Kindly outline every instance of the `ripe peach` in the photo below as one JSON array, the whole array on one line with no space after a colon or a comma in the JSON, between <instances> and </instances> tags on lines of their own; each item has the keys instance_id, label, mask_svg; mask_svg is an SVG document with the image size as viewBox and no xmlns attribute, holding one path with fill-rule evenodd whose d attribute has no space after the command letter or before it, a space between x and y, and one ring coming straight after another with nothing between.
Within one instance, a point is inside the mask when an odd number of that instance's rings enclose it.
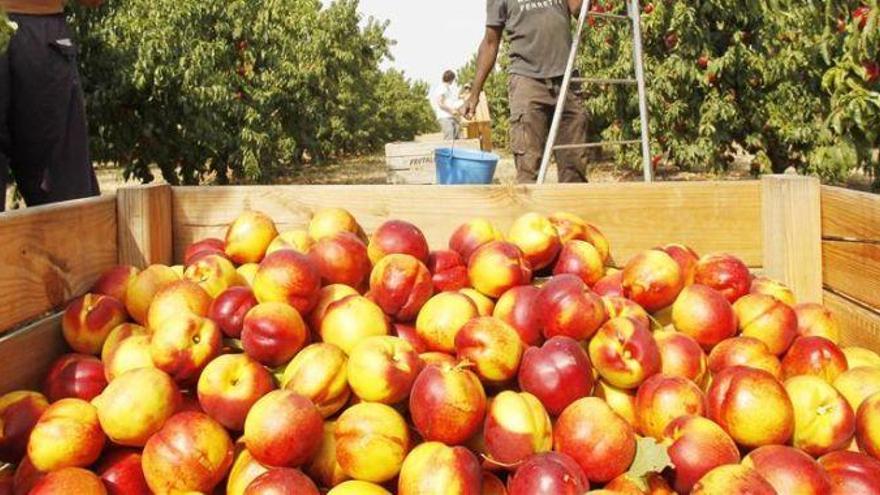
<instances>
[{"instance_id":1,"label":"ripe peach","mask_svg":"<svg viewBox=\"0 0 880 495\"><path fill-rule=\"evenodd\" d=\"M155 368L140 368L123 373L108 385L104 392L92 401L97 411L97 417L103 430L114 443L121 445L140 447L144 446L151 435L157 432L170 417L176 413L181 404L181 394L169 375Z\"/></svg>"},{"instance_id":2,"label":"ripe peach","mask_svg":"<svg viewBox=\"0 0 880 495\"><path fill-rule=\"evenodd\" d=\"M308 228L308 233L311 238L317 241L327 236L330 236L340 232L346 232L357 234L362 237L362 229L351 213L344 209L338 208L326 208L316 211L310 221Z\"/></svg>"},{"instance_id":3,"label":"ripe peach","mask_svg":"<svg viewBox=\"0 0 880 495\"><path fill-rule=\"evenodd\" d=\"M848 369L865 366L867 367L880 368L880 355L873 351L865 348L849 346L842 349L842 351L846 358L848 366Z\"/></svg>"},{"instance_id":4,"label":"ripe peach","mask_svg":"<svg viewBox=\"0 0 880 495\"><path fill-rule=\"evenodd\" d=\"M593 397L587 397L574 402L559 416L554 429L554 445L557 452L568 455L576 461L591 482L603 483L608 482L627 471L635 456L636 446L635 434L631 426L600 399Z\"/></svg>"},{"instance_id":5,"label":"ripe peach","mask_svg":"<svg viewBox=\"0 0 880 495\"><path fill-rule=\"evenodd\" d=\"M490 221L483 219L474 219L458 227L452 235L448 243L449 249L458 252L466 264L469 260L471 255L478 249L484 245L492 242L504 240L502 233L494 227Z\"/></svg>"},{"instance_id":6,"label":"ripe peach","mask_svg":"<svg viewBox=\"0 0 880 495\"><path fill-rule=\"evenodd\" d=\"M86 294L70 303L64 313L62 320L62 328L64 337L70 347L77 353L99 355L108 335L115 327L125 322L127 317L125 308L121 302L109 296L94 294Z\"/></svg>"},{"instance_id":7,"label":"ripe peach","mask_svg":"<svg viewBox=\"0 0 880 495\"><path fill-rule=\"evenodd\" d=\"M638 481L628 474L624 474L618 477L606 484L604 490L609 492L614 495L674 495L675 493L663 477L657 473L650 473L643 478L642 482L646 484L647 487L646 491L640 486ZM596 492L590 492L591 495Z\"/></svg>"},{"instance_id":8,"label":"ripe peach","mask_svg":"<svg viewBox=\"0 0 880 495\"><path fill-rule=\"evenodd\" d=\"M467 272L467 266L461 256L457 251L449 250L431 251L428 260L427 267L432 275L433 288L435 292L453 291L457 291L468 286L469 282Z\"/></svg>"},{"instance_id":9,"label":"ripe peach","mask_svg":"<svg viewBox=\"0 0 880 495\"><path fill-rule=\"evenodd\" d=\"M344 472L355 479L377 483L382 483L392 479L399 473L410 446L410 436L408 427L403 417L390 406L373 403L360 403L349 408L340 415L335 429L336 455L337 459Z\"/></svg>"},{"instance_id":10,"label":"ripe peach","mask_svg":"<svg viewBox=\"0 0 880 495\"><path fill-rule=\"evenodd\" d=\"M224 478L232 463L233 457L233 444L227 433L220 424L204 414L193 412L181 412L170 418L158 432L149 439L143 451L142 462L145 477L151 490L158 493L200 492L211 493L215 486Z\"/></svg>"},{"instance_id":11,"label":"ripe peach","mask_svg":"<svg viewBox=\"0 0 880 495\"><path fill-rule=\"evenodd\" d=\"M315 406L309 399L288 390L277 390L268 393L255 403L248 414L244 426L244 438L247 448L257 461L268 466L285 467L297 467L309 461L319 449L323 436L323 419Z\"/></svg>"},{"instance_id":12,"label":"ripe peach","mask_svg":"<svg viewBox=\"0 0 880 495\"><path fill-rule=\"evenodd\" d=\"M150 336L149 330L143 326L132 323L124 323L114 328L108 335L102 348L101 353L101 361L108 362L110 356L119 344L124 340L133 335L143 335Z\"/></svg>"},{"instance_id":13,"label":"ripe peach","mask_svg":"<svg viewBox=\"0 0 880 495\"><path fill-rule=\"evenodd\" d=\"M119 448L105 453L95 468L95 473L99 475L106 488L109 495L151 495L152 493L147 485L142 466L142 457L139 450Z\"/></svg>"},{"instance_id":14,"label":"ripe peach","mask_svg":"<svg viewBox=\"0 0 880 495\"><path fill-rule=\"evenodd\" d=\"M499 477L487 471L483 471L482 478L482 482L481 495L509 495L506 486Z\"/></svg>"},{"instance_id":15,"label":"ripe peach","mask_svg":"<svg viewBox=\"0 0 880 495\"><path fill-rule=\"evenodd\" d=\"M316 304L321 283L321 279L319 271L307 256L291 250L281 250L266 257L260 265L253 282L253 288L254 294L259 302L279 302L289 304L302 314L307 314Z\"/></svg>"},{"instance_id":16,"label":"ripe peach","mask_svg":"<svg viewBox=\"0 0 880 495\"><path fill-rule=\"evenodd\" d=\"M855 415L853 410L843 397L829 384L819 377L803 375L790 378L785 383L785 388L794 406L795 423L793 445L816 457L832 451L844 449L852 440L855 430Z\"/></svg>"},{"instance_id":17,"label":"ripe peach","mask_svg":"<svg viewBox=\"0 0 880 495\"><path fill-rule=\"evenodd\" d=\"M47 474L47 473L37 470L26 455L18 465L15 470L13 481L13 495L27 495L37 482Z\"/></svg>"},{"instance_id":18,"label":"ripe peach","mask_svg":"<svg viewBox=\"0 0 880 495\"><path fill-rule=\"evenodd\" d=\"M313 332L319 332L322 321L330 304L340 300L349 295L359 295L358 291L346 285L338 284L334 284L323 287L319 291L316 305L308 315L308 325Z\"/></svg>"},{"instance_id":19,"label":"ripe peach","mask_svg":"<svg viewBox=\"0 0 880 495\"><path fill-rule=\"evenodd\" d=\"M795 414L791 400L782 384L766 371L739 366L723 369L715 377L707 395L708 403L708 417L717 423L740 445L747 447L756 447L773 444L785 444L792 436L795 429Z\"/></svg>"},{"instance_id":20,"label":"ripe peach","mask_svg":"<svg viewBox=\"0 0 880 495\"><path fill-rule=\"evenodd\" d=\"M429 441L441 441L449 445L462 444L478 432L484 419L487 405L485 393L477 375L463 367L446 364L426 366L414 382L410 395L409 407L413 423L423 438Z\"/></svg>"},{"instance_id":21,"label":"ripe peach","mask_svg":"<svg viewBox=\"0 0 880 495\"><path fill-rule=\"evenodd\" d=\"M238 216L228 228L225 239L226 244L225 249L226 255L237 264L252 263L257 263L262 260L270 243L277 237L278 232L272 219L264 213L256 211L245 211Z\"/></svg>"},{"instance_id":22,"label":"ripe peach","mask_svg":"<svg viewBox=\"0 0 880 495\"><path fill-rule=\"evenodd\" d=\"M7 463L19 463L26 454L28 440L32 430L49 405L47 398L38 392L24 391L14 391L0 397L0 461Z\"/></svg>"},{"instance_id":23,"label":"ripe peach","mask_svg":"<svg viewBox=\"0 0 880 495\"><path fill-rule=\"evenodd\" d=\"M245 491L245 495L270 495L287 493L301 495L319 495L319 492L313 481L299 470L290 468L273 468L252 481Z\"/></svg>"},{"instance_id":24,"label":"ripe peach","mask_svg":"<svg viewBox=\"0 0 880 495\"><path fill-rule=\"evenodd\" d=\"M324 342L336 345L348 355L359 342L369 337L387 335L390 331L387 319L381 308L368 298L357 295L351 295L329 305L321 323L320 334Z\"/></svg>"},{"instance_id":25,"label":"ripe peach","mask_svg":"<svg viewBox=\"0 0 880 495\"><path fill-rule=\"evenodd\" d=\"M406 399L409 395L412 385L422 368L423 364L416 351L405 340L390 336L377 336L364 339L353 348L347 364L348 381L353 392L361 399L368 402L377 402L387 404L396 404Z\"/></svg>"},{"instance_id":26,"label":"ripe peach","mask_svg":"<svg viewBox=\"0 0 880 495\"><path fill-rule=\"evenodd\" d=\"M211 304L208 313L208 317L216 323L225 336L232 338L239 338L241 333L244 318L248 311L258 304L258 303L252 291L249 287L230 287L218 295Z\"/></svg>"},{"instance_id":27,"label":"ripe peach","mask_svg":"<svg viewBox=\"0 0 880 495\"><path fill-rule=\"evenodd\" d=\"M331 416L340 410L350 398L350 390L347 379L347 358L344 352L335 345L327 343L317 343L308 346L298 353L287 366L281 380L282 387L312 400L322 416L327 417Z\"/></svg>"},{"instance_id":28,"label":"ripe peach","mask_svg":"<svg viewBox=\"0 0 880 495\"><path fill-rule=\"evenodd\" d=\"M470 256L468 266L468 275L472 287L487 296L497 298L513 287L530 284L532 277L532 269L520 248L514 244L502 241L494 241L483 245Z\"/></svg>"},{"instance_id":29,"label":"ripe peach","mask_svg":"<svg viewBox=\"0 0 880 495\"><path fill-rule=\"evenodd\" d=\"M832 342L822 337L799 337L794 342L782 361L782 368L783 380L800 375L809 375L818 376L831 384L842 373L848 369L847 359L842 350Z\"/></svg>"},{"instance_id":30,"label":"ripe peach","mask_svg":"<svg viewBox=\"0 0 880 495\"><path fill-rule=\"evenodd\" d=\"M748 294L739 298L733 307L737 317L739 328L743 336L757 338L766 344L771 353L781 355L787 351L798 334L797 329L797 318L795 312L790 307L771 296L759 294Z\"/></svg>"},{"instance_id":31,"label":"ripe peach","mask_svg":"<svg viewBox=\"0 0 880 495\"><path fill-rule=\"evenodd\" d=\"M557 416L574 401L590 395L593 387L593 379L591 363L587 354L577 341L567 337L555 337L545 342L542 347L529 347L523 354L518 376L519 385L522 390L530 393L537 397L551 415Z\"/></svg>"},{"instance_id":32,"label":"ripe peach","mask_svg":"<svg viewBox=\"0 0 880 495\"><path fill-rule=\"evenodd\" d=\"M608 320L620 317L627 317L646 327L651 327L652 323L651 318L643 308L634 302L619 296L601 296Z\"/></svg>"},{"instance_id":33,"label":"ripe peach","mask_svg":"<svg viewBox=\"0 0 880 495\"><path fill-rule=\"evenodd\" d=\"M472 363L475 371L480 378L489 383L503 383L515 377L519 366L524 347L516 331L506 323L499 319L491 316L484 316L475 318L466 323L456 335L454 339L457 359Z\"/></svg>"},{"instance_id":34,"label":"ripe peach","mask_svg":"<svg viewBox=\"0 0 880 495\"><path fill-rule=\"evenodd\" d=\"M704 416L706 409L706 399L699 387L688 379L676 376L660 375L655 375L645 381L636 394L636 408L638 429L641 434L661 440L669 423L681 416Z\"/></svg>"},{"instance_id":35,"label":"ripe peach","mask_svg":"<svg viewBox=\"0 0 880 495\"><path fill-rule=\"evenodd\" d=\"M865 399L858 409L856 417L856 439L861 451L874 457L880 460L880 391Z\"/></svg>"},{"instance_id":36,"label":"ripe peach","mask_svg":"<svg viewBox=\"0 0 880 495\"><path fill-rule=\"evenodd\" d=\"M517 465L533 454L550 451L552 447L552 427L549 415L537 398L526 392L518 393L510 391L503 391L491 401L487 414L483 433L488 455L492 461L511 466Z\"/></svg>"},{"instance_id":37,"label":"ripe peach","mask_svg":"<svg viewBox=\"0 0 880 495\"><path fill-rule=\"evenodd\" d=\"M326 495L391 495L391 493L380 486L373 483L357 480L350 480L339 484L330 490Z\"/></svg>"},{"instance_id":38,"label":"ripe peach","mask_svg":"<svg viewBox=\"0 0 880 495\"><path fill-rule=\"evenodd\" d=\"M355 234L347 233L339 233L332 236L325 237L315 243L311 248L308 253L321 275L323 285L329 285L339 283L359 288L369 275L372 268L367 252L367 247Z\"/></svg>"},{"instance_id":39,"label":"ripe peach","mask_svg":"<svg viewBox=\"0 0 880 495\"><path fill-rule=\"evenodd\" d=\"M728 301L732 304L750 291L752 276L747 266L737 257L727 254L704 255L697 265L694 280L696 284L705 285L722 293Z\"/></svg>"},{"instance_id":40,"label":"ripe peach","mask_svg":"<svg viewBox=\"0 0 880 495\"><path fill-rule=\"evenodd\" d=\"M256 361L244 354L230 354L217 357L207 365L199 378L197 389L199 403L204 412L229 430L242 431L247 413L255 402L275 388L272 375Z\"/></svg>"},{"instance_id":41,"label":"ripe peach","mask_svg":"<svg viewBox=\"0 0 880 495\"><path fill-rule=\"evenodd\" d=\"M416 352L420 354L428 352L427 346L423 340L417 334L415 327L404 324L396 323L392 325L393 334L409 343Z\"/></svg>"},{"instance_id":42,"label":"ripe peach","mask_svg":"<svg viewBox=\"0 0 880 495\"><path fill-rule=\"evenodd\" d=\"M429 254L429 248L423 233L413 224L398 220L391 220L382 224L375 230L370 238L368 247L369 259L374 264L378 263L382 258L390 254L407 254L414 257L422 263L427 263Z\"/></svg>"},{"instance_id":43,"label":"ripe peach","mask_svg":"<svg viewBox=\"0 0 880 495\"><path fill-rule=\"evenodd\" d=\"M708 473L696 483L691 495L741 494L756 495L776 495L776 491L771 484L753 469L740 465L724 465L716 468Z\"/></svg>"},{"instance_id":44,"label":"ripe peach","mask_svg":"<svg viewBox=\"0 0 880 495\"><path fill-rule=\"evenodd\" d=\"M214 298L230 287L236 286L241 284L241 278L232 262L222 256L213 254L202 257L197 261L187 267L184 273L184 279L194 282L203 288L211 298Z\"/></svg>"},{"instance_id":45,"label":"ripe peach","mask_svg":"<svg viewBox=\"0 0 880 495\"><path fill-rule=\"evenodd\" d=\"M764 276L753 279L750 289L750 294L762 294L771 296L783 303L792 307L796 306L796 300L794 295L790 288L789 288L781 282Z\"/></svg>"},{"instance_id":46,"label":"ripe peach","mask_svg":"<svg viewBox=\"0 0 880 495\"><path fill-rule=\"evenodd\" d=\"M554 452L549 452L534 455L525 461L508 480L509 495L583 495L590 487L590 482L578 463L571 457L565 454Z\"/></svg>"},{"instance_id":47,"label":"ripe peach","mask_svg":"<svg viewBox=\"0 0 880 495\"><path fill-rule=\"evenodd\" d=\"M461 363L454 356L446 353L438 352L424 352L419 355L425 366L434 365L444 365L457 366Z\"/></svg>"},{"instance_id":48,"label":"ripe peach","mask_svg":"<svg viewBox=\"0 0 880 495\"><path fill-rule=\"evenodd\" d=\"M333 487L349 479L349 477L342 469L337 460L336 453L336 442L335 437L336 423L331 421L325 421L323 431L323 439L318 451L304 468L305 472L320 486Z\"/></svg>"},{"instance_id":49,"label":"ripe peach","mask_svg":"<svg viewBox=\"0 0 880 495\"><path fill-rule=\"evenodd\" d=\"M162 265L151 265L139 273L129 285L124 303L130 317L136 322L142 325L146 325L148 310L156 294L166 286L183 278L170 267Z\"/></svg>"},{"instance_id":50,"label":"ripe peach","mask_svg":"<svg viewBox=\"0 0 880 495\"><path fill-rule=\"evenodd\" d=\"M242 345L246 354L267 366L276 367L286 363L302 349L309 340L308 330L296 309L283 303L271 302L260 304L252 308L245 316L241 335Z\"/></svg>"},{"instance_id":51,"label":"ripe peach","mask_svg":"<svg viewBox=\"0 0 880 495\"><path fill-rule=\"evenodd\" d=\"M565 212L557 212L548 217L550 221L556 228L561 241L564 244L569 241L574 240L586 241L595 247L599 253L604 263L608 262L610 258L610 248L608 240L600 230L594 226L586 222L580 216Z\"/></svg>"},{"instance_id":52,"label":"ripe peach","mask_svg":"<svg viewBox=\"0 0 880 495\"><path fill-rule=\"evenodd\" d=\"M89 401L99 394L107 385L103 363L98 359L92 356L80 354L68 354L58 358L51 367L44 382L43 389L49 401L54 402L64 398L78 398Z\"/></svg>"},{"instance_id":53,"label":"ripe peach","mask_svg":"<svg viewBox=\"0 0 880 495\"><path fill-rule=\"evenodd\" d=\"M739 463L740 454L735 443L723 429L711 420L698 416L681 416L669 422L663 433L663 443L667 448L674 469L670 474L670 480L678 493L689 493L698 480L710 471L721 465Z\"/></svg>"},{"instance_id":54,"label":"ripe peach","mask_svg":"<svg viewBox=\"0 0 880 495\"><path fill-rule=\"evenodd\" d=\"M120 265L105 271L92 287L89 292L96 294L106 295L112 297L121 302L125 302L128 287L134 280L140 272L138 268L127 265Z\"/></svg>"},{"instance_id":55,"label":"ripe peach","mask_svg":"<svg viewBox=\"0 0 880 495\"><path fill-rule=\"evenodd\" d=\"M242 285L248 287L253 288L253 283L260 266L259 264L255 263L248 263L239 266L236 270L240 278Z\"/></svg>"},{"instance_id":56,"label":"ripe peach","mask_svg":"<svg viewBox=\"0 0 880 495\"><path fill-rule=\"evenodd\" d=\"M233 463L227 479L226 490L227 495L244 495L248 485L255 479L271 469L259 463L246 448L243 439L239 439L235 444L234 451Z\"/></svg>"},{"instance_id":57,"label":"ripe peach","mask_svg":"<svg viewBox=\"0 0 880 495\"><path fill-rule=\"evenodd\" d=\"M570 274L578 276L587 286L592 286L605 276L604 260L594 246L586 241L573 240L565 243L563 246L553 270L553 275Z\"/></svg>"},{"instance_id":58,"label":"ripe peach","mask_svg":"<svg viewBox=\"0 0 880 495\"><path fill-rule=\"evenodd\" d=\"M720 342L735 335L737 331L737 322L736 315L731 305L720 292L703 285L696 284L685 288L674 303L672 311L672 319L674 327L679 331L693 338L705 349L709 349Z\"/></svg>"},{"instance_id":59,"label":"ripe peach","mask_svg":"<svg viewBox=\"0 0 880 495\"><path fill-rule=\"evenodd\" d=\"M559 275L554 277L543 286L536 301L537 309L545 338L551 338L555 336L566 336L578 340L586 340L594 335L607 318L605 307L600 297L591 292L580 279L572 275Z\"/></svg>"},{"instance_id":60,"label":"ripe peach","mask_svg":"<svg viewBox=\"0 0 880 495\"><path fill-rule=\"evenodd\" d=\"M94 473L78 467L65 467L48 473L36 483L28 493L35 495L52 495L66 493L74 493L78 495L106 495L107 491L101 480Z\"/></svg>"},{"instance_id":61,"label":"ripe peach","mask_svg":"<svg viewBox=\"0 0 880 495\"><path fill-rule=\"evenodd\" d=\"M547 217L537 213L527 213L516 219L508 232L508 240L521 249L530 267L534 270L540 270L552 264L559 254L562 244L556 229Z\"/></svg>"},{"instance_id":62,"label":"ripe peach","mask_svg":"<svg viewBox=\"0 0 880 495\"><path fill-rule=\"evenodd\" d=\"M398 495L418 495L432 493L452 493L462 495L481 495L482 476L479 461L470 451L463 447L450 447L438 442L426 442L413 449L406 457L401 468L398 486Z\"/></svg>"},{"instance_id":63,"label":"ripe peach","mask_svg":"<svg viewBox=\"0 0 880 495\"><path fill-rule=\"evenodd\" d=\"M478 311L472 300L463 294L446 292L435 295L425 303L416 320L416 327L417 333L430 350L451 353L455 351L455 337L468 321L478 316Z\"/></svg>"},{"instance_id":64,"label":"ripe peach","mask_svg":"<svg viewBox=\"0 0 880 495\"><path fill-rule=\"evenodd\" d=\"M599 379L596 383L594 395L607 403L610 408L634 428L638 426L636 408L636 390L628 390L615 387L603 380Z\"/></svg>"},{"instance_id":65,"label":"ripe peach","mask_svg":"<svg viewBox=\"0 0 880 495\"><path fill-rule=\"evenodd\" d=\"M708 359L705 353L697 341L683 332L654 332L654 338L657 344L661 359L661 373L666 375L683 377L699 385L703 383L708 376Z\"/></svg>"},{"instance_id":66,"label":"ripe peach","mask_svg":"<svg viewBox=\"0 0 880 495\"><path fill-rule=\"evenodd\" d=\"M623 295L644 307L648 312L656 312L673 304L684 286L684 277L678 264L674 259L663 251L651 250L639 253L628 262L623 271L622 279Z\"/></svg>"},{"instance_id":67,"label":"ripe peach","mask_svg":"<svg viewBox=\"0 0 880 495\"><path fill-rule=\"evenodd\" d=\"M479 316L492 316L494 310L495 304L494 300L471 288L465 288L458 291L460 293L468 297L473 302L477 309Z\"/></svg>"},{"instance_id":68,"label":"ripe peach","mask_svg":"<svg viewBox=\"0 0 880 495\"><path fill-rule=\"evenodd\" d=\"M225 257L227 256L225 252L226 244L224 240L216 238L206 238L195 242L186 247L184 254L184 266L188 266L196 261L203 256L211 254L217 254Z\"/></svg>"},{"instance_id":69,"label":"ripe peach","mask_svg":"<svg viewBox=\"0 0 880 495\"><path fill-rule=\"evenodd\" d=\"M589 343L589 354L594 367L603 378L614 386L627 389L636 388L647 379L661 370L661 358L657 344L649 330L628 318L617 318L606 322Z\"/></svg>"},{"instance_id":70,"label":"ripe peach","mask_svg":"<svg viewBox=\"0 0 880 495\"><path fill-rule=\"evenodd\" d=\"M857 411L864 400L870 396L880 391L880 369L865 367L851 368L837 377L833 383L834 388L840 392L851 406L853 411Z\"/></svg>"},{"instance_id":71,"label":"ripe peach","mask_svg":"<svg viewBox=\"0 0 880 495\"><path fill-rule=\"evenodd\" d=\"M829 309L819 304L813 303L805 303L794 306L797 320L797 331L800 336L815 336L824 337L836 344L840 343L841 332L838 323Z\"/></svg>"},{"instance_id":72,"label":"ripe peach","mask_svg":"<svg viewBox=\"0 0 880 495\"><path fill-rule=\"evenodd\" d=\"M512 288L504 293L498 300L493 311L493 315L511 325L517 332L524 345L529 346L539 345L543 339L541 331L540 314L535 305L541 289L530 285L525 285Z\"/></svg>"},{"instance_id":73,"label":"ripe peach","mask_svg":"<svg viewBox=\"0 0 880 495\"><path fill-rule=\"evenodd\" d=\"M85 467L96 461L104 447L106 438L99 422L96 408L85 400L68 398L55 402L46 409L31 431L27 446L27 455L36 470L47 472L66 467Z\"/></svg>"},{"instance_id":74,"label":"ripe peach","mask_svg":"<svg viewBox=\"0 0 880 495\"><path fill-rule=\"evenodd\" d=\"M696 267L699 261L699 256L694 250L687 246L682 244L668 244L655 249L665 252L678 263L686 286L694 284L694 279L696 272Z\"/></svg>"},{"instance_id":75,"label":"ripe peach","mask_svg":"<svg viewBox=\"0 0 880 495\"><path fill-rule=\"evenodd\" d=\"M798 449L779 445L761 447L753 451L743 459L742 465L753 469L771 484L778 494L822 495L830 493L832 488L830 477L820 465L808 455Z\"/></svg>"},{"instance_id":76,"label":"ripe peach","mask_svg":"<svg viewBox=\"0 0 880 495\"><path fill-rule=\"evenodd\" d=\"M832 489L829 495L850 495L854 494L877 495L880 491L880 461L860 453L845 451L838 451L827 454L819 459L819 463L830 476L832 483Z\"/></svg>"},{"instance_id":77,"label":"ripe peach","mask_svg":"<svg viewBox=\"0 0 880 495\"><path fill-rule=\"evenodd\" d=\"M606 272L606 275L593 285L592 290L597 294L604 297L624 297L623 282L623 271L614 271L610 273Z\"/></svg>"},{"instance_id":78,"label":"ripe peach","mask_svg":"<svg viewBox=\"0 0 880 495\"><path fill-rule=\"evenodd\" d=\"M742 366L764 370L780 380L782 375L780 359L769 351L764 341L751 337L734 337L721 342L714 347L708 357L709 369L714 375L729 367Z\"/></svg>"},{"instance_id":79,"label":"ripe peach","mask_svg":"<svg viewBox=\"0 0 880 495\"><path fill-rule=\"evenodd\" d=\"M222 346L222 333L212 320L191 314L186 314L181 316L168 318L155 328L150 343L150 353L155 366L169 374L179 383L188 383L196 381L203 368L220 353Z\"/></svg>"},{"instance_id":80,"label":"ripe peach","mask_svg":"<svg viewBox=\"0 0 880 495\"><path fill-rule=\"evenodd\" d=\"M187 280L181 280L173 282L157 292L149 308L146 325L152 332L170 318L179 318L183 315L190 314L202 317L207 316L213 298L201 287L194 282Z\"/></svg>"},{"instance_id":81,"label":"ripe peach","mask_svg":"<svg viewBox=\"0 0 880 495\"><path fill-rule=\"evenodd\" d=\"M376 264L370 276L370 289L372 297L385 313L399 321L410 321L416 317L423 306L433 293L433 284L430 273L425 265L414 257L406 254L394 254L384 257Z\"/></svg>"},{"instance_id":82,"label":"ripe peach","mask_svg":"<svg viewBox=\"0 0 880 495\"><path fill-rule=\"evenodd\" d=\"M146 334L139 334L129 336L120 342L115 347L108 355L104 361L105 375L107 381L111 382L124 373L131 370L146 367L155 367L151 354L150 347L151 336Z\"/></svg>"},{"instance_id":83,"label":"ripe peach","mask_svg":"<svg viewBox=\"0 0 880 495\"><path fill-rule=\"evenodd\" d=\"M305 229L296 229L282 232L270 243L266 251L266 255L271 254L277 251L288 249L296 251L302 254L307 254L316 242Z\"/></svg>"}]
</instances>

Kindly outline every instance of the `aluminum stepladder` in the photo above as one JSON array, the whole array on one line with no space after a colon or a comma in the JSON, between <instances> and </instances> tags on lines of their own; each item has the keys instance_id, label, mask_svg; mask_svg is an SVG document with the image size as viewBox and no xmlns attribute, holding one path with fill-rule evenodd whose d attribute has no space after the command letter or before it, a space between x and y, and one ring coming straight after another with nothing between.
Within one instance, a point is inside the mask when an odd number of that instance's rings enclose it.
<instances>
[{"instance_id":1,"label":"aluminum stepladder","mask_svg":"<svg viewBox=\"0 0 880 495\"><path fill-rule=\"evenodd\" d=\"M554 114L542 161L537 184L544 184L551 159L555 151L570 149L594 148L612 145L641 145L645 182L652 182L654 177L650 154L647 101L641 30L640 0L626 0L628 15L623 15L600 12L590 12L592 0L583 0L576 31ZM638 90L641 136L640 140L631 140L576 144L557 145L556 142L566 100L573 82L583 83L619 85L636 85ZM635 79L614 79L573 77L585 24L590 16L618 20L628 20L632 22L633 52L635 71Z\"/></svg>"}]
</instances>

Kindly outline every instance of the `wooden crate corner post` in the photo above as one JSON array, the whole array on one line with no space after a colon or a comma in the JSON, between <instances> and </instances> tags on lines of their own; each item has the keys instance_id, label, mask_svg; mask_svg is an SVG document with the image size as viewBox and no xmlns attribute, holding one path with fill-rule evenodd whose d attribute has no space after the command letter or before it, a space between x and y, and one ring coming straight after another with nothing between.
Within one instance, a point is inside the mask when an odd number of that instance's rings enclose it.
<instances>
[{"instance_id":1,"label":"wooden crate corner post","mask_svg":"<svg viewBox=\"0 0 880 495\"><path fill-rule=\"evenodd\" d=\"M823 294L821 211L821 185L817 178L793 175L767 175L762 180L762 208L764 247L763 252L764 274L787 284L800 302L822 302Z\"/></svg>"},{"instance_id":2,"label":"wooden crate corner post","mask_svg":"<svg viewBox=\"0 0 880 495\"><path fill-rule=\"evenodd\" d=\"M122 188L117 191L118 241L118 263L144 268L152 264L173 264L172 235L172 191L170 185L148 185Z\"/></svg>"}]
</instances>

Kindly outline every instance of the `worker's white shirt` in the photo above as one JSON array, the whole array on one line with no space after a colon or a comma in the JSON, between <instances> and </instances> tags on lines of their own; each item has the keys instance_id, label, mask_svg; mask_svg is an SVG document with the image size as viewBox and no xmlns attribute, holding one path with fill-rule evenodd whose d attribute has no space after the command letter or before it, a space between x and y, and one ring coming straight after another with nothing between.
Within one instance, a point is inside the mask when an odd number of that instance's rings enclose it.
<instances>
[{"instance_id":1,"label":"worker's white shirt","mask_svg":"<svg viewBox=\"0 0 880 495\"><path fill-rule=\"evenodd\" d=\"M462 106L464 102L459 98L460 90L457 85L449 83L441 83L433 89L430 95L430 99L431 105L436 115L437 119L445 119L454 118L454 115L442 109L440 105L441 101L448 107L456 109Z\"/></svg>"}]
</instances>

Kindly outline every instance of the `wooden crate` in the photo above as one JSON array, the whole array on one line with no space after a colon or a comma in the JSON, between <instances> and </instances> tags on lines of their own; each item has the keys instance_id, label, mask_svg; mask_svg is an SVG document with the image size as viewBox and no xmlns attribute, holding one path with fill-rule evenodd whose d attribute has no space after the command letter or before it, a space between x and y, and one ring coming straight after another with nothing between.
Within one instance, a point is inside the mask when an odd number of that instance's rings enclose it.
<instances>
[{"instance_id":1,"label":"wooden crate","mask_svg":"<svg viewBox=\"0 0 880 495\"><path fill-rule=\"evenodd\" d=\"M452 147L475 150L480 150L481 143L479 139L466 139L462 140L452 141L390 143L385 146L389 184L424 185L436 184L435 158L434 153L437 148Z\"/></svg>"},{"instance_id":2,"label":"wooden crate","mask_svg":"<svg viewBox=\"0 0 880 495\"><path fill-rule=\"evenodd\" d=\"M469 218L486 217L506 229L517 216L528 211L551 212L568 209L598 225L609 238L618 264L640 250L671 242L682 242L702 253L729 252L740 256L750 267L789 283L801 301L825 301L842 324L845 345L861 345L880 351L880 281L880 197L820 185L815 179L773 175L760 181L734 182L526 186L400 187L370 186L273 186L204 188L153 186L120 189L116 195L0 214L0 327L6 335L0 338L0 392L39 386L50 362L66 349L59 328L59 311L67 301L87 291L101 272L119 262L138 265L179 262L186 244L207 236L222 236L226 226L243 209L259 209L271 215L282 229L305 226L316 209L329 206L343 206L355 214L368 232L389 217L411 221L423 228L432 247L443 247L456 225Z\"/></svg>"}]
</instances>

